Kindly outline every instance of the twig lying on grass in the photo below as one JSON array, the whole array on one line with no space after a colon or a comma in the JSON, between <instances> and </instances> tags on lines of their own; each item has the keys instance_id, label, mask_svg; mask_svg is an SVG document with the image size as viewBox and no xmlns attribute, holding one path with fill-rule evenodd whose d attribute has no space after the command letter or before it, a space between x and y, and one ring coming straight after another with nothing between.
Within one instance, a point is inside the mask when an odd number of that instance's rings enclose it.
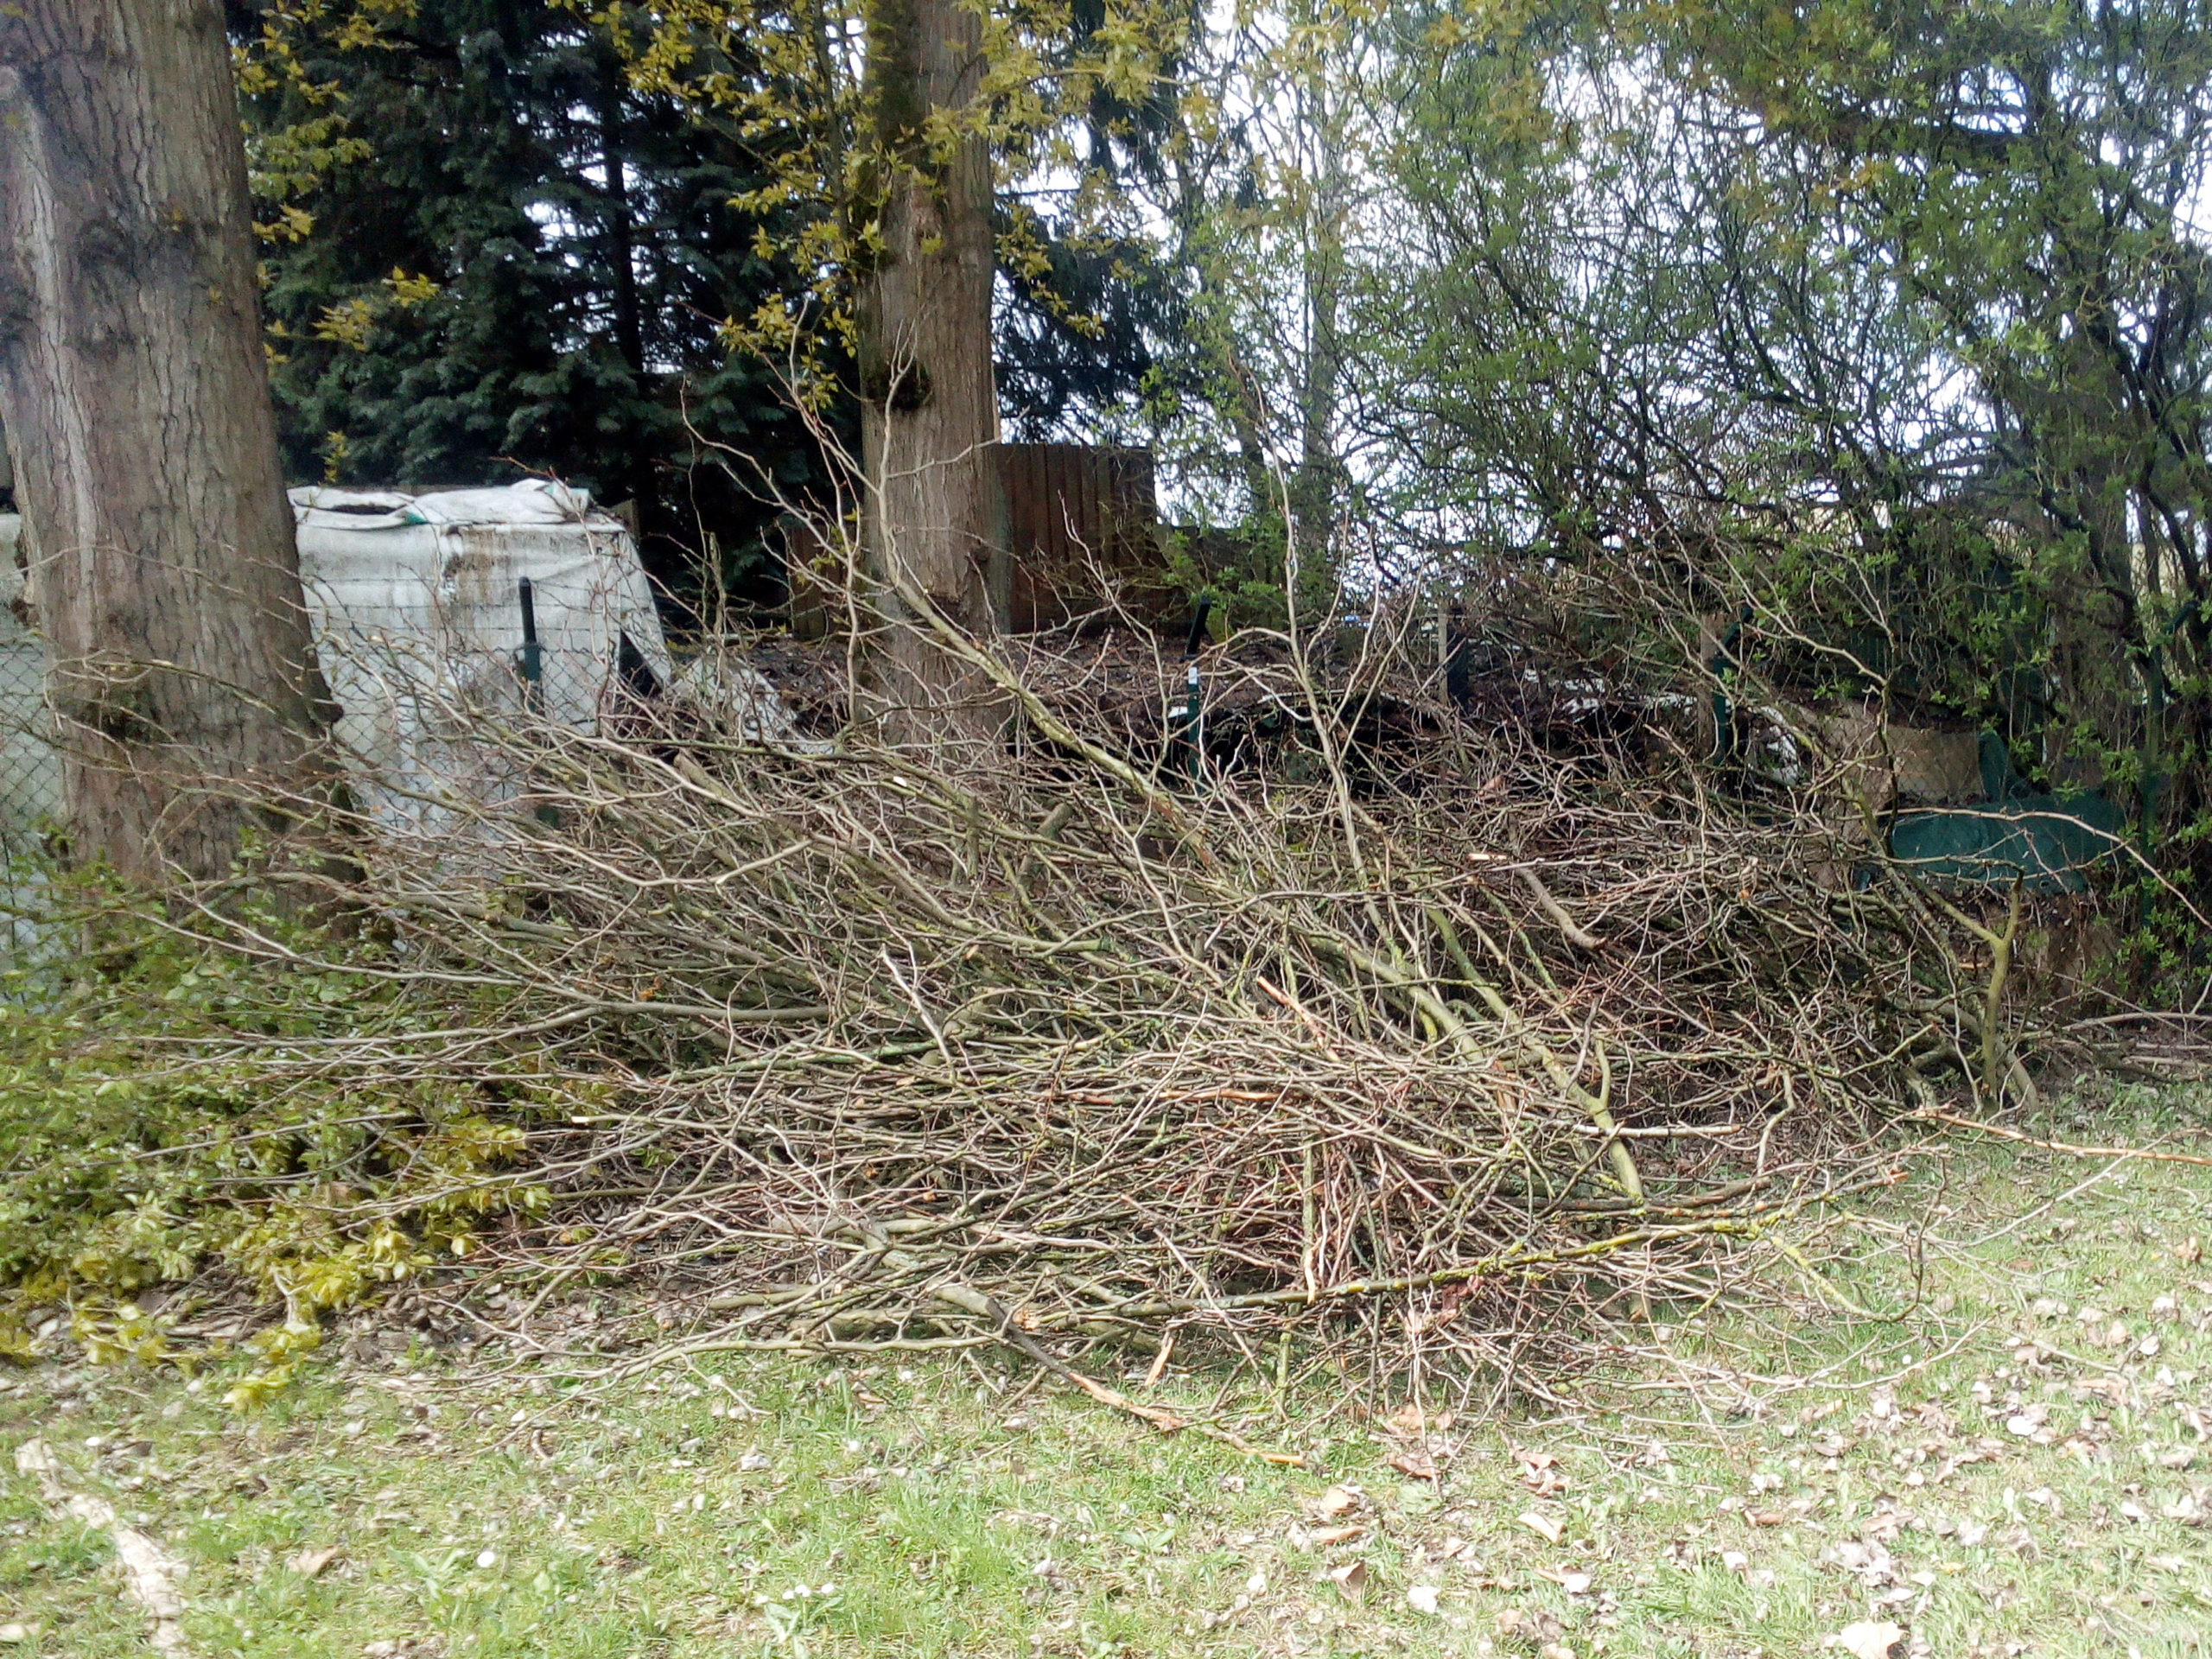
<instances>
[{"instance_id":1,"label":"twig lying on grass","mask_svg":"<svg viewBox=\"0 0 2212 1659\"><path fill-rule=\"evenodd\" d=\"M1935 1122L2068 1155L2171 1163L2212 1168L2212 1156L2120 1147L2082 1145L2040 1138L1988 1122L1923 1107L1910 1115L1915 1119Z\"/></svg>"},{"instance_id":2,"label":"twig lying on grass","mask_svg":"<svg viewBox=\"0 0 2212 1659\"><path fill-rule=\"evenodd\" d=\"M1144 1421L1165 1433L1188 1431L1220 1442L1243 1453L1279 1465L1304 1467L1306 1461L1300 1454L1259 1447L1230 1429L1162 1408L1142 1403L1066 1365L1020 1328L1011 1314L994 1300L964 1285L939 1285L934 1293L943 1300L992 1321L1000 1339L1050 1373L1100 1402Z\"/></svg>"},{"instance_id":3,"label":"twig lying on grass","mask_svg":"<svg viewBox=\"0 0 2212 1659\"><path fill-rule=\"evenodd\" d=\"M35 1438L19 1446L15 1456L18 1472L34 1479L48 1507L111 1535L123 1569L129 1594L143 1609L149 1622L148 1641L156 1652L174 1656L188 1656L190 1651L181 1626L185 1605L176 1586L184 1567L149 1535L124 1523L112 1506L99 1497L70 1491L63 1479L61 1465L44 1440Z\"/></svg>"}]
</instances>

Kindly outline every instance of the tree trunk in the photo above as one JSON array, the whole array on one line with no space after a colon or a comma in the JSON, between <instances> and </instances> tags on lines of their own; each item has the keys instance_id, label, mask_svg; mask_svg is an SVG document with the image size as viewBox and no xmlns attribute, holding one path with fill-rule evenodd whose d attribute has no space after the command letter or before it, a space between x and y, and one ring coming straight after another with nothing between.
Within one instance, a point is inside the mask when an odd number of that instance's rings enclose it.
<instances>
[{"instance_id":1,"label":"tree trunk","mask_svg":"<svg viewBox=\"0 0 2212 1659\"><path fill-rule=\"evenodd\" d=\"M29 594L54 655L48 690L63 753L66 810L73 852L137 878L220 875L235 860L257 804L297 791L310 777L330 709L314 661L269 394L242 138L219 0L18 0L0 8L0 404L20 462L17 493L34 551Z\"/></svg>"},{"instance_id":2,"label":"tree trunk","mask_svg":"<svg viewBox=\"0 0 2212 1659\"><path fill-rule=\"evenodd\" d=\"M997 461L999 423L992 359L993 184L988 143L979 131L960 139L949 160L930 155L924 126L933 110L972 121L984 71L980 18L956 0L878 0L869 21L868 86L880 176L868 198L880 213L881 247L861 292L860 358L863 413L865 576L882 625L865 658L866 705L887 741L982 756L994 746L1006 716L994 690L937 641L912 599L918 597L969 635L986 636L1003 623L1009 586Z\"/></svg>"},{"instance_id":3,"label":"tree trunk","mask_svg":"<svg viewBox=\"0 0 2212 1659\"><path fill-rule=\"evenodd\" d=\"M1288 485L1290 514L1303 569L1332 580L1336 569L1335 528L1342 496L1343 468L1336 450L1338 411L1344 372L1341 324L1345 270L1344 235L1350 188L1345 168L1341 113L1329 103L1329 89L1318 82L1301 96L1304 120L1318 154L1308 160L1314 171L1302 225L1304 298L1307 328L1299 401L1300 456Z\"/></svg>"},{"instance_id":4,"label":"tree trunk","mask_svg":"<svg viewBox=\"0 0 2212 1659\"><path fill-rule=\"evenodd\" d=\"M626 164L623 113L628 79L622 60L611 48L605 48L600 71L597 111L607 257L616 349L632 378L632 398L645 400L652 392L643 338L642 307L636 266L636 227ZM656 539L664 527L655 460L646 432L633 429L619 474L601 483L625 497L633 510L637 542L648 571L661 576Z\"/></svg>"},{"instance_id":5,"label":"tree trunk","mask_svg":"<svg viewBox=\"0 0 2212 1659\"><path fill-rule=\"evenodd\" d=\"M598 111L609 268L612 276L613 315L618 352L642 387L645 372L641 310L635 267L635 230L623 154L622 105L627 82L623 62L610 51L601 67Z\"/></svg>"}]
</instances>

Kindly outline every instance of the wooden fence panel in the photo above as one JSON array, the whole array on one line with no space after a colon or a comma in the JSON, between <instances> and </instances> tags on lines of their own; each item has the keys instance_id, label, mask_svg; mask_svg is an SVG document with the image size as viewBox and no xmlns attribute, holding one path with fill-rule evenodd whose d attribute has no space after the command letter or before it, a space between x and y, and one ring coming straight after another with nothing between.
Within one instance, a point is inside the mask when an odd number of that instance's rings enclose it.
<instances>
[{"instance_id":1,"label":"wooden fence panel","mask_svg":"<svg viewBox=\"0 0 2212 1659\"><path fill-rule=\"evenodd\" d=\"M1148 449L1070 444L1009 444L1001 448L1012 579L1007 623L1014 632L1032 632L1060 625L1096 602L1104 579L1122 582L1159 571L1161 564L1154 457Z\"/></svg>"},{"instance_id":2,"label":"wooden fence panel","mask_svg":"<svg viewBox=\"0 0 2212 1659\"><path fill-rule=\"evenodd\" d=\"M999 458L1009 564L1003 622L1014 632L1029 632L1059 626L1098 603L1104 579L1138 589L1139 604L1166 591L1154 458L1147 448L1046 443L1000 445ZM825 548L805 522L793 518L785 525L791 626L799 638L820 638L837 626L840 608L810 570L824 563Z\"/></svg>"}]
</instances>

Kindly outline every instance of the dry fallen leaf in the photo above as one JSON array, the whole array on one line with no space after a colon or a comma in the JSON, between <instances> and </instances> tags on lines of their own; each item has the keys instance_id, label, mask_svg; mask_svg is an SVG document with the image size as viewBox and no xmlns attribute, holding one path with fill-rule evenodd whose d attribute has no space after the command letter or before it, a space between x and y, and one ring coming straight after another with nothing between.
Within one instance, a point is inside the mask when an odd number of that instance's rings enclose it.
<instances>
[{"instance_id":1,"label":"dry fallen leaf","mask_svg":"<svg viewBox=\"0 0 2212 1659\"><path fill-rule=\"evenodd\" d=\"M292 1572L302 1577L315 1578L342 1555L342 1547L330 1546L320 1548L303 1548L289 1558L288 1565Z\"/></svg>"},{"instance_id":2,"label":"dry fallen leaf","mask_svg":"<svg viewBox=\"0 0 2212 1659\"><path fill-rule=\"evenodd\" d=\"M1841 1647L1855 1659L1889 1659L1892 1651L1903 1640L1904 1632L1898 1624L1885 1621L1861 1621L1847 1626L1827 1638L1823 1645Z\"/></svg>"},{"instance_id":3,"label":"dry fallen leaf","mask_svg":"<svg viewBox=\"0 0 2212 1659\"><path fill-rule=\"evenodd\" d=\"M1522 1466L1519 1479L1538 1497L1553 1497L1567 1491L1567 1483L1563 1474L1558 1470L1556 1456L1548 1453L1516 1450L1514 1455Z\"/></svg>"},{"instance_id":4,"label":"dry fallen leaf","mask_svg":"<svg viewBox=\"0 0 2212 1659\"><path fill-rule=\"evenodd\" d=\"M1358 1507L1359 1498L1342 1486L1332 1486L1319 1495L1304 1500L1304 1506L1310 1514L1319 1519L1335 1519L1349 1513Z\"/></svg>"},{"instance_id":5,"label":"dry fallen leaf","mask_svg":"<svg viewBox=\"0 0 2212 1659\"><path fill-rule=\"evenodd\" d=\"M1869 1587L1878 1588L1897 1583L1896 1563L1890 1551L1878 1539L1848 1539L1840 1541L1822 1558L1860 1578Z\"/></svg>"},{"instance_id":6,"label":"dry fallen leaf","mask_svg":"<svg viewBox=\"0 0 2212 1659\"><path fill-rule=\"evenodd\" d=\"M1434 1480L1437 1476L1436 1463L1427 1452L1418 1447L1413 1447L1404 1451L1392 1453L1385 1460L1389 1466L1411 1478L1423 1480Z\"/></svg>"},{"instance_id":7,"label":"dry fallen leaf","mask_svg":"<svg viewBox=\"0 0 2212 1659\"><path fill-rule=\"evenodd\" d=\"M1353 1561L1328 1570L1326 1577L1337 1585L1348 1599L1357 1601L1363 1597L1368 1577L1365 1562Z\"/></svg>"},{"instance_id":8,"label":"dry fallen leaf","mask_svg":"<svg viewBox=\"0 0 2212 1659\"><path fill-rule=\"evenodd\" d=\"M1496 1629L1499 1637L1548 1644L1563 1634L1565 1626L1549 1610L1539 1608L1532 1611L1509 1607L1496 1616Z\"/></svg>"},{"instance_id":9,"label":"dry fallen leaf","mask_svg":"<svg viewBox=\"0 0 2212 1659\"><path fill-rule=\"evenodd\" d=\"M1517 1517L1519 1523L1544 1537L1548 1542L1557 1545L1563 1535L1564 1526L1560 1521L1537 1511L1533 1510L1523 1513Z\"/></svg>"},{"instance_id":10,"label":"dry fallen leaf","mask_svg":"<svg viewBox=\"0 0 2212 1659\"><path fill-rule=\"evenodd\" d=\"M1452 1414L1449 1412L1426 1414L1417 1406L1408 1403L1392 1414L1385 1421L1385 1428L1400 1437L1413 1438L1448 1429L1452 1421Z\"/></svg>"},{"instance_id":11,"label":"dry fallen leaf","mask_svg":"<svg viewBox=\"0 0 2212 1659\"><path fill-rule=\"evenodd\" d=\"M1316 1529L1308 1535L1311 1542L1317 1546L1328 1546L1351 1541L1365 1535L1366 1528L1359 1523Z\"/></svg>"},{"instance_id":12,"label":"dry fallen leaf","mask_svg":"<svg viewBox=\"0 0 2212 1659\"><path fill-rule=\"evenodd\" d=\"M1417 1584L1408 1590L1406 1599L1408 1605L1417 1611L1430 1616L1436 1616L1440 1611L1438 1592L1434 1587Z\"/></svg>"},{"instance_id":13,"label":"dry fallen leaf","mask_svg":"<svg viewBox=\"0 0 2212 1659\"><path fill-rule=\"evenodd\" d=\"M2016 1436L2024 1438L2032 1437L2045 1426L2049 1415L2048 1408L2038 1402L2029 1405L2018 1413L2007 1418L2005 1427L2008 1432Z\"/></svg>"}]
</instances>

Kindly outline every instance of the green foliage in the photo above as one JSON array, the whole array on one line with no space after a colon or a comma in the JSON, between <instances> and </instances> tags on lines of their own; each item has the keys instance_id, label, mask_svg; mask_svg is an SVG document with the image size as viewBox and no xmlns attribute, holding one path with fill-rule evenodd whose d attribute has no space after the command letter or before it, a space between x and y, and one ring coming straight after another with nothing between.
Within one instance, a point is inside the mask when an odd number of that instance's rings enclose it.
<instances>
[{"instance_id":1,"label":"green foliage","mask_svg":"<svg viewBox=\"0 0 2212 1659\"><path fill-rule=\"evenodd\" d=\"M284 954L255 956L178 929L143 900L81 880L57 887L60 900L29 925L74 948L5 976L0 1012L0 1352L26 1353L24 1317L64 1316L94 1359L163 1357L176 1308L149 1314L144 1293L214 1270L283 1319L253 1341L262 1363L234 1392L247 1403L281 1386L319 1340L321 1318L472 1249L483 1227L537 1208L543 1194L512 1173L542 1093L526 1076L502 1087L329 1075L312 1061L316 1039L342 1032L401 1031L421 1002L380 948L268 912L234 918Z\"/></svg>"},{"instance_id":2,"label":"green foliage","mask_svg":"<svg viewBox=\"0 0 2212 1659\"><path fill-rule=\"evenodd\" d=\"M2206 257L2193 217L2212 153L2212 30L2199 7L2152 0L2092 10L2048 3L1931 6L1873 0L1811 8L1719 0L1716 4L1658 4L1635 14L1677 81L1758 122L1757 138L1738 149L1758 213L1855 256L1882 279L1886 308L1940 349L1932 365L1958 383L1943 420L1953 434L1948 501L2019 529L2003 552L2047 607L2054 732L2073 724L2090 738L2082 761L2113 774L2174 759L2201 766L2205 708L2169 702L2163 731L2145 730L2146 679L2196 677L2207 638L2185 610L2203 594L2199 527L2208 507ZM1810 190L1790 201L1770 181L1795 173ZM1831 338L1830 351L1848 365L1849 341Z\"/></svg>"},{"instance_id":3,"label":"green foliage","mask_svg":"<svg viewBox=\"0 0 2212 1659\"><path fill-rule=\"evenodd\" d=\"M1786 696L1865 699L1909 721L1988 726L2031 779L2104 789L2176 882L2203 859L2212 796L2212 276L2198 220L2212 154L2212 30L2200 8L2160 0L2089 10L2055 3L1650 0L1614 6L1423 0L1383 11L1367 28L1378 117L1363 137L1382 185L1363 209L1351 296L1359 411L1338 442L1376 454L1368 495L1469 592L1555 591L1562 570L1587 582L1575 649L1680 677L1745 605L1752 612L1738 659ZM2187 910L2159 883L2144 917Z\"/></svg>"},{"instance_id":4,"label":"green foliage","mask_svg":"<svg viewBox=\"0 0 2212 1659\"><path fill-rule=\"evenodd\" d=\"M779 510L821 483L822 462L784 384L796 368L846 442L855 442L844 308L849 217L834 211L856 83L820 75L811 34L778 8L558 4L538 0L267 0L233 14L268 282L274 378L289 471L296 479L397 486L506 481L520 470L553 474L641 507L649 569L684 599L695 593L707 534L722 549L721 580L741 596L768 597L780 567ZM1181 327L1179 281L1146 234L1123 181L1161 175L1180 96L1172 70L1129 20L1085 3L1014 48L1022 73L1056 89L1039 101L1020 92L1001 126L1057 183L1007 194L1001 211L1001 377L1009 428L1023 435L1137 432L1149 400L1190 380L1169 346ZM1048 142L1039 124L1069 124L1077 137Z\"/></svg>"},{"instance_id":5,"label":"green foliage","mask_svg":"<svg viewBox=\"0 0 2212 1659\"><path fill-rule=\"evenodd\" d=\"M896 9L827 0L664 0L646 8L617 2L592 9L621 48L633 84L649 94L673 99L732 130L761 169L756 185L739 200L751 213L778 215L769 234L802 281L731 321L730 337L777 359L823 372L856 348L858 281L883 248L882 212L895 177L936 175L976 139L986 142L1001 183L1040 183L1062 198L1063 222L1106 234L1128 222L1116 175L1131 154L1157 169L1161 143L1177 128L1179 100L1199 94L1177 81L1178 60L1199 27L1196 10L1177 0L1104 9L1087 0L1041 5L981 6L985 44L976 93L963 107L930 106L887 60L869 66L868 54L825 48L824 41L879 41L905 25ZM1039 217L1033 208L1006 216L1009 276L1041 277ZM1039 302L1072 321L1085 316L1048 288Z\"/></svg>"}]
</instances>

